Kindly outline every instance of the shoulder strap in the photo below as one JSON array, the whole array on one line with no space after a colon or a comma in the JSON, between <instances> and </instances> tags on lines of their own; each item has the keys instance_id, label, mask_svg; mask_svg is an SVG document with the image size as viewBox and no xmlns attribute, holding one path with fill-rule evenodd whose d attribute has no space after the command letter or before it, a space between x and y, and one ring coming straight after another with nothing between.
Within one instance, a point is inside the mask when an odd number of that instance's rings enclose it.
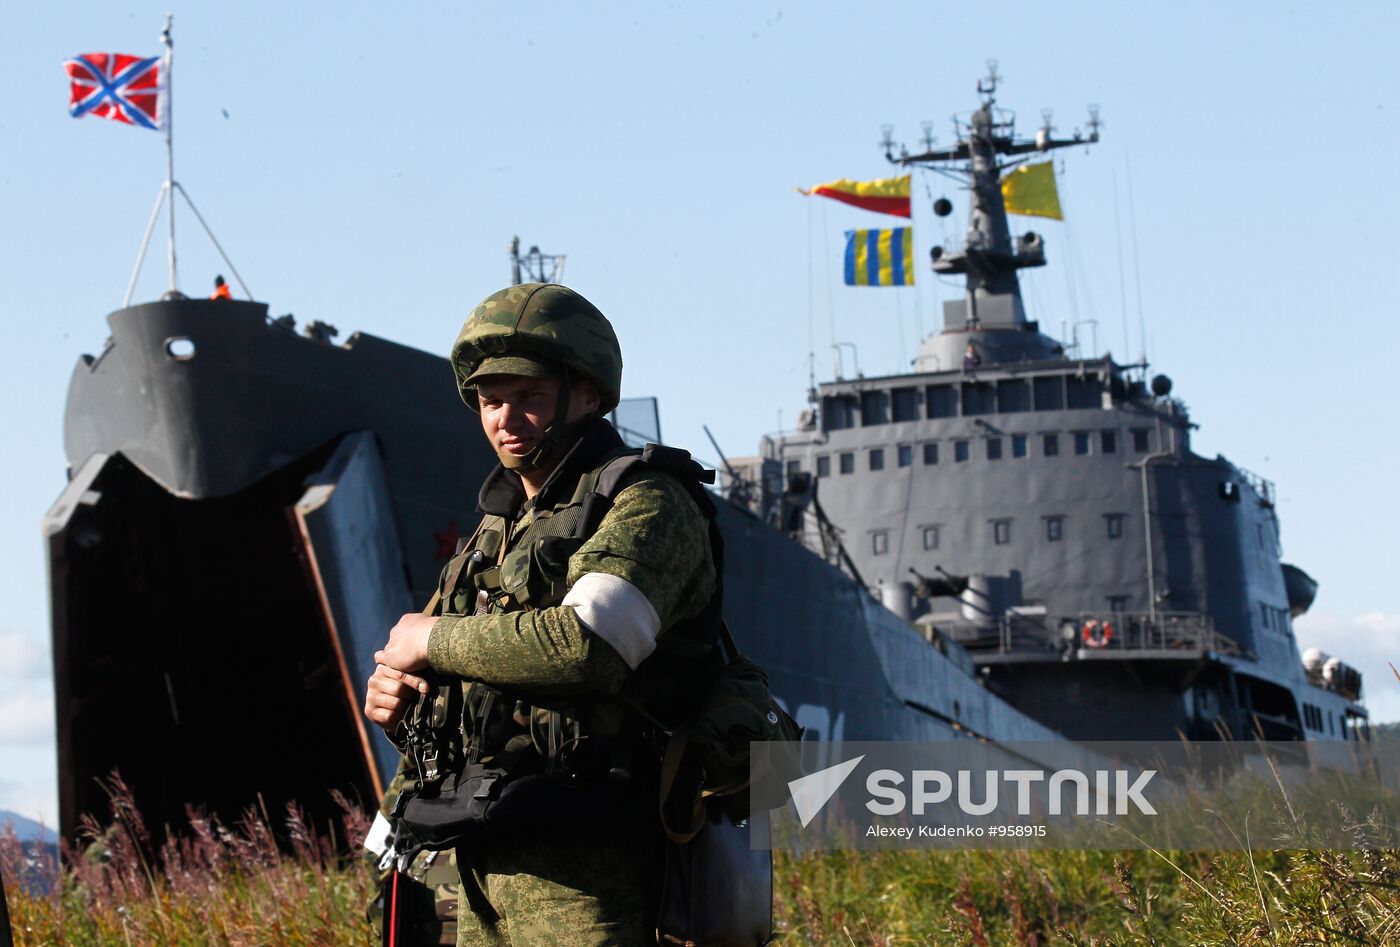
<instances>
[{"instance_id":1,"label":"shoulder strap","mask_svg":"<svg viewBox=\"0 0 1400 947\"><path fill-rule=\"evenodd\" d=\"M714 508L700 483L714 483L716 472L704 468L690 457L688 451L656 444L649 444L640 451L630 450L612 459L591 475L592 483L583 500L582 513L574 535L586 538L594 533L609 510L624 478L640 466L663 471L677 478L692 496L708 519L713 520Z\"/></svg>"},{"instance_id":2,"label":"shoulder strap","mask_svg":"<svg viewBox=\"0 0 1400 947\"><path fill-rule=\"evenodd\" d=\"M580 516L573 535L585 540L593 535L611 507L620 481L625 473L641 462L641 454L633 452L616 457L591 475L592 482L583 498Z\"/></svg>"},{"instance_id":3,"label":"shoulder strap","mask_svg":"<svg viewBox=\"0 0 1400 947\"><path fill-rule=\"evenodd\" d=\"M615 458L599 469L592 493L610 501L615 497L620 483L624 476L640 464L645 464L644 452L632 452Z\"/></svg>"}]
</instances>

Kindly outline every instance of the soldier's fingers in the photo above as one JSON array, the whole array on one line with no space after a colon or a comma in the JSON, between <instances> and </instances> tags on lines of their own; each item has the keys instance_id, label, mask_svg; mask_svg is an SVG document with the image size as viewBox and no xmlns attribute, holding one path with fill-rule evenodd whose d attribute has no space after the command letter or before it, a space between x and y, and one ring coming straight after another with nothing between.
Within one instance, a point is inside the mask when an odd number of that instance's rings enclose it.
<instances>
[{"instance_id":1,"label":"soldier's fingers","mask_svg":"<svg viewBox=\"0 0 1400 947\"><path fill-rule=\"evenodd\" d=\"M391 693L371 691L366 696L366 706L399 711L407 707L407 702L401 697Z\"/></svg>"},{"instance_id":2,"label":"soldier's fingers","mask_svg":"<svg viewBox=\"0 0 1400 947\"><path fill-rule=\"evenodd\" d=\"M428 685L424 679L415 675L381 664L377 666L375 674L384 676L400 682L409 687L421 693L427 693Z\"/></svg>"},{"instance_id":3,"label":"soldier's fingers","mask_svg":"<svg viewBox=\"0 0 1400 947\"><path fill-rule=\"evenodd\" d=\"M383 696L372 691L367 694L363 713L368 719L380 725L385 725L391 719L398 716L391 707L385 707L382 703Z\"/></svg>"},{"instance_id":4,"label":"soldier's fingers","mask_svg":"<svg viewBox=\"0 0 1400 947\"><path fill-rule=\"evenodd\" d=\"M410 685L384 676L376 675L368 679L367 694L382 694L395 699L407 698L411 696L416 698L418 691Z\"/></svg>"},{"instance_id":5,"label":"soldier's fingers","mask_svg":"<svg viewBox=\"0 0 1400 947\"><path fill-rule=\"evenodd\" d=\"M364 712L366 717L373 722L382 726L389 726L401 719L407 707L404 701L382 694L370 693L367 697Z\"/></svg>"},{"instance_id":6,"label":"soldier's fingers","mask_svg":"<svg viewBox=\"0 0 1400 947\"><path fill-rule=\"evenodd\" d=\"M402 717L401 713L396 712L383 708L374 708L366 707L365 716L372 722L386 729L397 724Z\"/></svg>"}]
</instances>

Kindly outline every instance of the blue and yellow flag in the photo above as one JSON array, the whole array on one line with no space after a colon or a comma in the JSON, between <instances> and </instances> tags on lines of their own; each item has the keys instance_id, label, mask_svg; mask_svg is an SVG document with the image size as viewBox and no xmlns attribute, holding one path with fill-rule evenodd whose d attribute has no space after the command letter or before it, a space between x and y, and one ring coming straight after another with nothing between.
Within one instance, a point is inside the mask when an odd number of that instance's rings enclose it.
<instances>
[{"instance_id":1,"label":"blue and yellow flag","mask_svg":"<svg viewBox=\"0 0 1400 947\"><path fill-rule=\"evenodd\" d=\"M845 266L845 284L853 286L897 286L914 285L912 227L901 227L889 229L867 229L846 231Z\"/></svg>"}]
</instances>

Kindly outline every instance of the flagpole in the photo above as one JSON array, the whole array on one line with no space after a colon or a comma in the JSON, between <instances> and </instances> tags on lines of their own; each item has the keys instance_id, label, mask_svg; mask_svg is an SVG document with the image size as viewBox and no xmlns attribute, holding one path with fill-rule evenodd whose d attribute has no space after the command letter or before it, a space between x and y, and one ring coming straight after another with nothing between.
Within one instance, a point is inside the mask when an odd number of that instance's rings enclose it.
<instances>
[{"instance_id":1,"label":"flagpole","mask_svg":"<svg viewBox=\"0 0 1400 947\"><path fill-rule=\"evenodd\" d=\"M165 90L163 119L167 157L167 177L165 183L165 193L168 199L168 255L169 291L173 294L176 290L175 204L174 195L172 120L173 116L172 62L173 58L173 43L171 34L173 14L167 13L161 40L165 47L164 60L164 74Z\"/></svg>"},{"instance_id":2,"label":"flagpole","mask_svg":"<svg viewBox=\"0 0 1400 947\"><path fill-rule=\"evenodd\" d=\"M162 185L138 251L138 255L122 304L122 309L129 306L134 293L136 282L144 262L145 257L163 202L169 197L173 205L173 195L169 194L167 187Z\"/></svg>"}]
</instances>

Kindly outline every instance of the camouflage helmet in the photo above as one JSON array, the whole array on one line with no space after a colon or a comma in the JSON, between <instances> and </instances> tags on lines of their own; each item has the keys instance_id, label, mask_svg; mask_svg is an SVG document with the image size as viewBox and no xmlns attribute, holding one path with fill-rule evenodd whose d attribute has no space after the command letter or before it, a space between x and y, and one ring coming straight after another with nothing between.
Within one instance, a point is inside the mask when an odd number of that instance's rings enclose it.
<instances>
[{"instance_id":1,"label":"camouflage helmet","mask_svg":"<svg viewBox=\"0 0 1400 947\"><path fill-rule=\"evenodd\" d=\"M622 367L620 347L611 324L597 308L576 292L559 284L527 283L506 288L490 295L471 312L455 342L450 357L463 400L476 410L474 377L491 373L528 374L524 366L537 360L562 367L595 383L601 396L600 413L610 412L619 401Z\"/></svg>"}]
</instances>

